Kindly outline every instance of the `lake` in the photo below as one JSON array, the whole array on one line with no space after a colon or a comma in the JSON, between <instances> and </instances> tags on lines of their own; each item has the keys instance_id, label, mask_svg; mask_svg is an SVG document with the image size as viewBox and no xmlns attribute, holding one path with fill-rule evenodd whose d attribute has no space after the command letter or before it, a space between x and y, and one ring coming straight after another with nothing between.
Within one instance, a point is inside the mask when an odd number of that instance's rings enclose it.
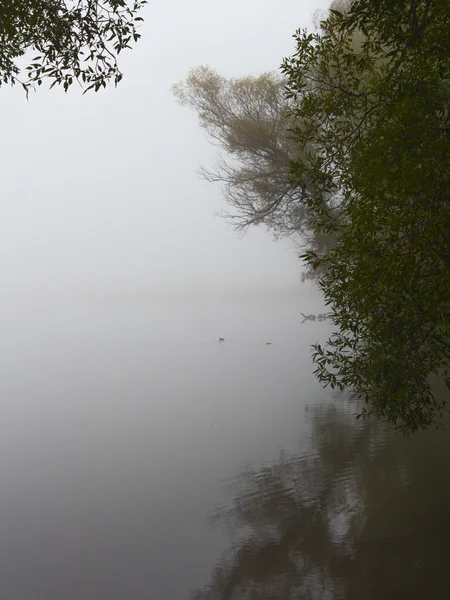
<instances>
[{"instance_id":1,"label":"lake","mask_svg":"<svg viewBox=\"0 0 450 600\"><path fill-rule=\"evenodd\" d=\"M450 595L450 437L446 431L430 431L407 440L372 421L356 422L352 415L356 409L346 398L323 391L313 377L309 345L327 336L329 324L302 320L300 312L321 312L322 306L316 300L270 296L250 299L154 300L5 301L0 305L1 342L0 495L0 587L2 600L226 600L448 599Z\"/></svg>"}]
</instances>

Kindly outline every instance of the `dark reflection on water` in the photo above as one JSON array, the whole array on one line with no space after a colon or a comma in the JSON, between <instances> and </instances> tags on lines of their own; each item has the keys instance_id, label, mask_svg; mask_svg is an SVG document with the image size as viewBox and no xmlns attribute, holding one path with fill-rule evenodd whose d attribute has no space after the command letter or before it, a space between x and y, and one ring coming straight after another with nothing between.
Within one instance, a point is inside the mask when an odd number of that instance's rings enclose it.
<instances>
[{"instance_id":1,"label":"dark reflection on water","mask_svg":"<svg viewBox=\"0 0 450 600\"><path fill-rule=\"evenodd\" d=\"M277 460L258 469L248 468L231 483L232 500L229 506L218 507L211 515L212 526L230 530L232 541L229 548L212 572L210 583L192 593L191 600L278 600L303 599L320 600L450 599L450 442L448 432L430 431L407 440L372 421L355 423L351 407L342 400L330 405L321 404L307 409L312 431L310 450L299 456L289 456L282 452Z\"/></svg>"}]
</instances>

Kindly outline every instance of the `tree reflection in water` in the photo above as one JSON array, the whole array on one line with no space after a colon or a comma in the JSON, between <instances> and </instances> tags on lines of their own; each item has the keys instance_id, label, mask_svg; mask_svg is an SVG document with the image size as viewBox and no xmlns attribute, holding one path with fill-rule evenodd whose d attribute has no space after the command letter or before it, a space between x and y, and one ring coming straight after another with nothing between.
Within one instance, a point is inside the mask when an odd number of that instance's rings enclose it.
<instances>
[{"instance_id":1,"label":"tree reflection in water","mask_svg":"<svg viewBox=\"0 0 450 600\"><path fill-rule=\"evenodd\" d=\"M210 583L192 594L192 600L341 600L417 600L437 600L450 598L450 440L447 432L430 431L405 440L372 420L356 423L347 405L339 404L310 407L312 434L310 451L298 456L280 455L278 460L257 470L247 469L232 486L234 496L230 506L217 509L211 517L213 525L230 528L233 535L231 547L214 569Z\"/></svg>"}]
</instances>

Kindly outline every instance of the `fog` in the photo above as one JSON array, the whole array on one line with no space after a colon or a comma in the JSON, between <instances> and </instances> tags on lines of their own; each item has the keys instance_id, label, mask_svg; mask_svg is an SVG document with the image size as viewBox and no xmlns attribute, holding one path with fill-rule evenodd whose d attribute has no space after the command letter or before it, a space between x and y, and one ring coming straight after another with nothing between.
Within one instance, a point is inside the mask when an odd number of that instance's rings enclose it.
<instances>
[{"instance_id":1,"label":"fog","mask_svg":"<svg viewBox=\"0 0 450 600\"><path fill-rule=\"evenodd\" d=\"M240 237L216 214L224 209L220 188L200 180L195 171L201 163L211 163L215 154L192 114L175 103L170 88L199 64L209 64L228 77L275 69L292 50L294 29L309 24L316 3L230 0L222 3L151 0L145 11L142 42L122 57L123 80L118 87L84 95L74 87L68 92L41 89L27 101L21 89L0 89L1 164L0 265L0 478L0 597L10 600L183 599L206 582L228 540L208 529L207 514L222 498L223 481L238 474L246 462L272 459L282 447L297 446L299 432L305 432L304 405L323 393L312 375L309 347L318 330L309 322L302 326L300 312L315 312L321 296L312 284L301 285L301 265L292 239L275 243L263 228Z\"/></svg>"},{"instance_id":2,"label":"fog","mask_svg":"<svg viewBox=\"0 0 450 600\"><path fill-rule=\"evenodd\" d=\"M60 90L45 91L44 86L27 101L21 89L1 88L0 98L2 197L0 221L0 296L19 295L109 296L158 294L167 297L183 294L198 296L299 291L301 265L292 240L275 243L263 227L240 238L216 213L223 209L220 187L201 181L195 172L199 165L212 163L215 151L198 126L195 115L177 105L171 93L171 86L185 77L190 68L207 63L226 76L240 76L275 69L293 50L292 36L298 27L310 26L314 9L328 5L323 0L306 3L290 0L256 2L237 0L212 4L204 0L162 2L151 0L145 10L142 42L123 55L121 65L125 75L119 87L84 95L75 87L66 95Z\"/></svg>"},{"instance_id":3,"label":"fog","mask_svg":"<svg viewBox=\"0 0 450 600\"><path fill-rule=\"evenodd\" d=\"M319 291L312 283L301 284L301 263L293 240L274 241L263 227L240 237L217 214L225 208L219 187L200 180L195 169L212 163L216 149L209 144L194 114L176 104L170 88L204 63L230 78L277 69L284 57L292 54L295 29L311 26L314 10L327 7L327 0L227 0L151 0L145 10L142 41L120 61L125 77L118 87L84 95L78 90L41 89L27 101L21 89L0 88L1 165L0 264L0 599L4 600L208 600L212 598L366 598L450 598L446 551L449 535L448 436L418 437L416 447L385 433L379 424L353 422L354 407L321 388L313 373L311 345L330 336L330 322L300 316L324 310Z\"/></svg>"}]
</instances>

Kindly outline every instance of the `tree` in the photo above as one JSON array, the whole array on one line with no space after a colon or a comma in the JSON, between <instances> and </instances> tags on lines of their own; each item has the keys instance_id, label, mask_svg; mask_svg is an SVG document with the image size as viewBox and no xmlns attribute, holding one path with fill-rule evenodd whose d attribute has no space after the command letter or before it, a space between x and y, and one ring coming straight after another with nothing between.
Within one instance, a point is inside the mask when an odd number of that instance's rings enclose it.
<instances>
[{"instance_id":1,"label":"tree","mask_svg":"<svg viewBox=\"0 0 450 600\"><path fill-rule=\"evenodd\" d=\"M174 86L173 91L178 103L193 109L198 115L200 124L214 144L218 145L222 152L212 169L201 167L200 176L210 182L222 183L224 198L231 209L223 214L238 231L245 231L249 226L263 224L278 237L292 234L299 249L314 250L320 257L335 245L336 235L317 231L312 226L310 209L302 200L304 193L314 195L314 187L311 180L304 178L299 188L298 181L293 184L290 177L292 162L315 152L312 144L300 149L291 132L293 127L292 100L285 93L287 78L275 73L265 73L257 77L225 78L209 67L202 66L191 71L185 81ZM308 264L302 275L303 279L317 278L321 268L314 270ZM350 0L336 0L330 7L348 11ZM332 198L321 195L325 211L334 212Z\"/></svg>"},{"instance_id":2,"label":"tree","mask_svg":"<svg viewBox=\"0 0 450 600\"><path fill-rule=\"evenodd\" d=\"M20 83L28 93L29 89L42 84L44 80L52 81L50 87L61 84L66 92L76 80L85 91L92 89L97 91L111 80L116 84L123 78L117 60L119 53L140 38L138 31L139 22L143 20L138 14L148 0L28 0L2 0L0 8L0 85Z\"/></svg>"},{"instance_id":3,"label":"tree","mask_svg":"<svg viewBox=\"0 0 450 600\"><path fill-rule=\"evenodd\" d=\"M203 66L191 71L185 82L174 86L173 91L178 102L191 108L198 114L201 125L211 140L225 152L226 156L220 156L214 168L210 170L201 168L201 175L209 181L222 183L225 199L232 208L226 215L238 230L245 230L251 225L264 224L277 235L296 233L305 233L309 226L308 208L299 202L301 193L289 180L291 162L298 157L298 147L289 134L292 123L290 112L290 102L285 95L285 79L276 73L266 73L256 77L246 77L235 79L226 79L210 68Z\"/></svg>"},{"instance_id":4,"label":"tree","mask_svg":"<svg viewBox=\"0 0 450 600\"><path fill-rule=\"evenodd\" d=\"M321 268L320 285L337 329L325 348L316 344L314 351L318 379L326 385L350 388L368 403L361 415L373 414L407 433L439 423L446 406L431 391L430 375L438 375L450 385L448 365L450 360L450 258L449 113L450 87L446 69L450 52L450 13L444 0L404 0L400 2L355 0L347 12L334 11L321 25L320 33L296 32L296 54L284 62L282 72L288 80L288 98L292 103L293 132L300 151L294 162L291 181L303 192L299 202L309 209L315 233L335 234L337 242L323 257L311 250L303 255L310 268ZM303 181L310 181L314 194L304 189ZM355 33L363 36L360 44L353 44Z\"/></svg>"}]
</instances>

